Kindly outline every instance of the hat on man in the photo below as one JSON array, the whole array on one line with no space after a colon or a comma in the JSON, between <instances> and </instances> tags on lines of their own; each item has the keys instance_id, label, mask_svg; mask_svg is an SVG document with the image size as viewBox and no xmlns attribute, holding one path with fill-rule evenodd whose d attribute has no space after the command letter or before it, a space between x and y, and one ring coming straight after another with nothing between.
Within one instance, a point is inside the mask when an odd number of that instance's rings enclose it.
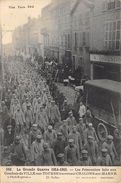
<instances>
[{"instance_id":1,"label":"hat on man","mask_svg":"<svg viewBox=\"0 0 121 183\"><path fill-rule=\"evenodd\" d=\"M93 139L93 136L88 136L88 139Z\"/></svg>"},{"instance_id":2,"label":"hat on man","mask_svg":"<svg viewBox=\"0 0 121 183\"><path fill-rule=\"evenodd\" d=\"M51 103L55 103L54 99L53 101L52 99Z\"/></svg>"},{"instance_id":3,"label":"hat on man","mask_svg":"<svg viewBox=\"0 0 121 183\"><path fill-rule=\"evenodd\" d=\"M37 138L38 139L42 139L42 136L41 135L37 135L36 139Z\"/></svg>"},{"instance_id":4,"label":"hat on man","mask_svg":"<svg viewBox=\"0 0 121 183\"><path fill-rule=\"evenodd\" d=\"M102 148L101 151L102 152L107 152L107 149L106 148Z\"/></svg>"},{"instance_id":5,"label":"hat on man","mask_svg":"<svg viewBox=\"0 0 121 183\"><path fill-rule=\"evenodd\" d=\"M88 126L91 127L93 126L92 123L89 123Z\"/></svg>"},{"instance_id":6,"label":"hat on man","mask_svg":"<svg viewBox=\"0 0 121 183\"><path fill-rule=\"evenodd\" d=\"M59 132L58 131L57 136L62 136L62 134L63 133Z\"/></svg>"},{"instance_id":7,"label":"hat on man","mask_svg":"<svg viewBox=\"0 0 121 183\"><path fill-rule=\"evenodd\" d=\"M12 128L12 125L7 125L8 130L10 128Z\"/></svg>"},{"instance_id":8,"label":"hat on man","mask_svg":"<svg viewBox=\"0 0 121 183\"><path fill-rule=\"evenodd\" d=\"M74 139L69 139L68 142L70 143L74 142Z\"/></svg>"},{"instance_id":9,"label":"hat on man","mask_svg":"<svg viewBox=\"0 0 121 183\"><path fill-rule=\"evenodd\" d=\"M37 124L34 124L31 126L36 127L37 127Z\"/></svg>"},{"instance_id":10,"label":"hat on man","mask_svg":"<svg viewBox=\"0 0 121 183\"><path fill-rule=\"evenodd\" d=\"M71 111L70 110L68 114L72 114L73 113L72 110Z\"/></svg>"},{"instance_id":11,"label":"hat on man","mask_svg":"<svg viewBox=\"0 0 121 183\"><path fill-rule=\"evenodd\" d=\"M52 126L50 124L48 127L49 130L52 130Z\"/></svg>"},{"instance_id":12,"label":"hat on man","mask_svg":"<svg viewBox=\"0 0 121 183\"><path fill-rule=\"evenodd\" d=\"M82 150L82 154L88 154L88 151L86 150Z\"/></svg>"},{"instance_id":13,"label":"hat on man","mask_svg":"<svg viewBox=\"0 0 121 183\"><path fill-rule=\"evenodd\" d=\"M16 136L15 139L16 140L20 140L22 138L20 136Z\"/></svg>"},{"instance_id":14,"label":"hat on man","mask_svg":"<svg viewBox=\"0 0 121 183\"><path fill-rule=\"evenodd\" d=\"M27 107L30 107L31 105L31 103L27 103Z\"/></svg>"},{"instance_id":15,"label":"hat on man","mask_svg":"<svg viewBox=\"0 0 121 183\"><path fill-rule=\"evenodd\" d=\"M109 140L113 140L113 136L112 135L108 135L107 138Z\"/></svg>"},{"instance_id":16,"label":"hat on man","mask_svg":"<svg viewBox=\"0 0 121 183\"><path fill-rule=\"evenodd\" d=\"M64 156L64 154L62 153L60 153L56 156L59 158L63 158Z\"/></svg>"}]
</instances>

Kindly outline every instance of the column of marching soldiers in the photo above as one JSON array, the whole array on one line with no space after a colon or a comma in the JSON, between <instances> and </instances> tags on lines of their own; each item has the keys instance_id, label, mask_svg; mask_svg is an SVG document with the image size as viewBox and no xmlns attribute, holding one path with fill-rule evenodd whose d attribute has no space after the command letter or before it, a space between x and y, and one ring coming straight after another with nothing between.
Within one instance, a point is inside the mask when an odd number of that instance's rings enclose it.
<instances>
[{"instance_id":1,"label":"column of marching soldiers","mask_svg":"<svg viewBox=\"0 0 121 183\"><path fill-rule=\"evenodd\" d=\"M54 165L63 166L88 166L95 165L104 166L115 165L115 161L118 157L113 141L113 136L108 135L106 141L101 144L98 138L95 130L92 123L88 122L84 120L86 112L89 113L86 108L82 102L80 103L79 114L79 118L75 119L73 112L70 108L67 102L66 98L60 98L60 102L59 105L56 101L60 96L56 94L55 89L52 84L48 85L46 80L41 74L36 71L36 68L31 66L30 64L18 61L10 62L6 63L4 85L2 95L2 99L0 109L1 122L0 125L0 134L1 162L2 165L18 165L43 166L56 166Z\"/></svg>"}]
</instances>

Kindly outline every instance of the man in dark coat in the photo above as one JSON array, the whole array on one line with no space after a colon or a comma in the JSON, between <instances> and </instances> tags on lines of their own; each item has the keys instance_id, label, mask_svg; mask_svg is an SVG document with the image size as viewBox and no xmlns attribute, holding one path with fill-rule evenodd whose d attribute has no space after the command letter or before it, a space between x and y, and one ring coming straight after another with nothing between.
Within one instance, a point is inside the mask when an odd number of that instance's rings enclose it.
<instances>
[{"instance_id":1,"label":"man in dark coat","mask_svg":"<svg viewBox=\"0 0 121 183\"><path fill-rule=\"evenodd\" d=\"M59 154L58 154L57 158L57 162L58 166L69 166L69 164L65 161L64 156L64 155L65 154L61 153Z\"/></svg>"},{"instance_id":2,"label":"man in dark coat","mask_svg":"<svg viewBox=\"0 0 121 183\"><path fill-rule=\"evenodd\" d=\"M12 128L12 125L8 125L7 128L6 132L5 130L4 142L5 146L8 146L12 144L14 140L14 132Z\"/></svg>"},{"instance_id":3,"label":"man in dark coat","mask_svg":"<svg viewBox=\"0 0 121 183\"><path fill-rule=\"evenodd\" d=\"M13 143L11 151L12 153L11 154L11 158L13 165L18 166L24 166L26 161L26 153L25 148L23 144L22 142L21 144L20 137L18 136L15 137L15 142Z\"/></svg>"},{"instance_id":4,"label":"man in dark coat","mask_svg":"<svg viewBox=\"0 0 121 183\"><path fill-rule=\"evenodd\" d=\"M44 143L43 146L43 150L41 158L42 162L41 163L42 166L53 166L57 165L57 163L53 149L49 148L49 144L48 143Z\"/></svg>"},{"instance_id":5,"label":"man in dark coat","mask_svg":"<svg viewBox=\"0 0 121 183\"><path fill-rule=\"evenodd\" d=\"M61 119L63 120L67 119L69 111L70 111L70 107L67 103L67 100L65 99L62 106L60 111L61 113Z\"/></svg>"},{"instance_id":6,"label":"man in dark coat","mask_svg":"<svg viewBox=\"0 0 121 183\"><path fill-rule=\"evenodd\" d=\"M64 140L63 139L62 133L60 132L58 132L57 136L57 140L55 142L54 146L54 150L56 158L57 158L58 154L63 153L64 153L64 150L66 145Z\"/></svg>"},{"instance_id":7,"label":"man in dark coat","mask_svg":"<svg viewBox=\"0 0 121 183\"><path fill-rule=\"evenodd\" d=\"M71 166L75 166L78 165L80 158L79 150L77 146L74 144L74 140L73 139L69 139L69 143L67 147L66 145L65 151L64 155L65 153L65 161L67 161Z\"/></svg>"}]
</instances>

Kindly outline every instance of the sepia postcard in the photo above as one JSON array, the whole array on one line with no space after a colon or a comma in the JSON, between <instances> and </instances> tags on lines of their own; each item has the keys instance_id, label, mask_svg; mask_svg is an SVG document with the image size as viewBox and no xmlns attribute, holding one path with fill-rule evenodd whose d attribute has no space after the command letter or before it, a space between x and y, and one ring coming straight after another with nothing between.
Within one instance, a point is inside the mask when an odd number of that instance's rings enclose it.
<instances>
[{"instance_id":1,"label":"sepia postcard","mask_svg":"<svg viewBox=\"0 0 121 183\"><path fill-rule=\"evenodd\" d=\"M0 0L0 183L76 183L93 183L121 183L121 0Z\"/></svg>"}]
</instances>

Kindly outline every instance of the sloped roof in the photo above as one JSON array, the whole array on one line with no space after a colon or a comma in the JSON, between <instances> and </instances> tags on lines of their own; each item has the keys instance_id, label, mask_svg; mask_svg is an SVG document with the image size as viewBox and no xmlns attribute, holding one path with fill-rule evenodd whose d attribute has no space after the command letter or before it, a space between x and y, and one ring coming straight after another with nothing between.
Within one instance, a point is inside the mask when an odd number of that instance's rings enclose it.
<instances>
[{"instance_id":1,"label":"sloped roof","mask_svg":"<svg viewBox=\"0 0 121 183\"><path fill-rule=\"evenodd\" d=\"M84 3L86 7L87 6L89 8L93 8L94 6L94 1L96 0L77 0L71 10L71 16L73 14L78 6L82 1L83 5Z\"/></svg>"}]
</instances>

